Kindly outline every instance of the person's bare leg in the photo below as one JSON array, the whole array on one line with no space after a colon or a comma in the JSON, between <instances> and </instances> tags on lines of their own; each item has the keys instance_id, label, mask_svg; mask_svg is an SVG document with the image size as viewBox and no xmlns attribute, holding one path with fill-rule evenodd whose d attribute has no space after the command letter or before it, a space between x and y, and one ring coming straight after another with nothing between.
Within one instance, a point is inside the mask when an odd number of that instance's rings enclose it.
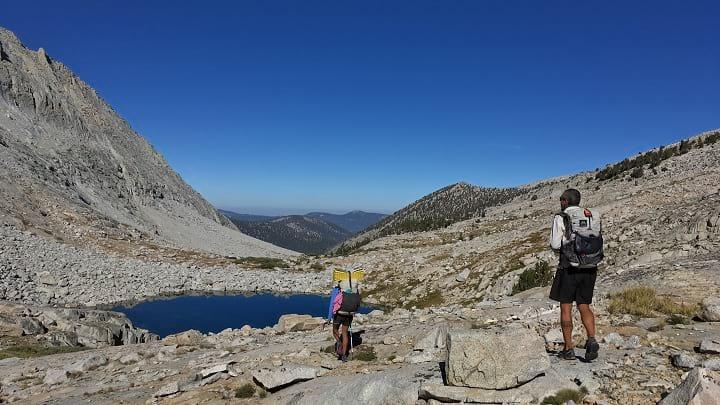
<instances>
[{"instance_id":1,"label":"person's bare leg","mask_svg":"<svg viewBox=\"0 0 720 405\"><path fill-rule=\"evenodd\" d=\"M589 304L578 304L578 308L580 313L582 322L586 330L588 338L595 337L595 323L594 314L590 308Z\"/></svg>"},{"instance_id":2,"label":"person's bare leg","mask_svg":"<svg viewBox=\"0 0 720 405\"><path fill-rule=\"evenodd\" d=\"M564 342L564 349L568 350L573 348L572 333L573 329L572 314L572 303L561 303L560 306L561 312L560 321L561 329L563 334Z\"/></svg>"},{"instance_id":3,"label":"person's bare leg","mask_svg":"<svg viewBox=\"0 0 720 405\"><path fill-rule=\"evenodd\" d=\"M342 345L343 355L345 355L348 353L349 339L348 328L350 327L347 325L343 325L341 326L342 330Z\"/></svg>"}]
</instances>

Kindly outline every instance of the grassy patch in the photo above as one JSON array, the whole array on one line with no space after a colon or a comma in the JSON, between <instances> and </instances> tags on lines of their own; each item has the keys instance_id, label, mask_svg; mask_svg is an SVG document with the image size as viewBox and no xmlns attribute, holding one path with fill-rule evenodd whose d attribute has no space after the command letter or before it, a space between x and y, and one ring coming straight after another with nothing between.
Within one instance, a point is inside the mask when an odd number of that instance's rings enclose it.
<instances>
[{"instance_id":1,"label":"grassy patch","mask_svg":"<svg viewBox=\"0 0 720 405\"><path fill-rule=\"evenodd\" d=\"M234 260L233 259L233 263L254 268L266 269L281 268L289 268L288 264L284 260L276 258L258 257L242 257Z\"/></svg>"},{"instance_id":2,"label":"grassy patch","mask_svg":"<svg viewBox=\"0 0 720 405\"><path fill-rule=\"evenodd\" d=\"M38 357L55 354L75 352L87 349L83 347L73 347L61 346L57 347L51 346L41 346L22 345L18 346L10 347L0 350L0 359L15 357L22 358Z\"/></svg>"},{"instance_id":3,"label":"grassy patch","mask_svg":"<svg viewBox=\"0 0 720 405\"><path fill-rule=\"evenodd\" d=\"M361 345L354 349L355 351L353 354L353 359L361 361L367 361L365 362L376 361L377 357L373 346L369 346Z\"/></svg>"},{"instance_id":4,"label":"grassy patch","mask_svg":"<svg viewBox=\"0 0 720 405\"><path fill-rule=\"evenodd\" d=\"M246 383L241 386L235 390L235 397L238 398L249 398L253 397L256 391L256 389L254 385L250 383Z\"/></svg>"},{"instance_id":5,"label":"grassy patch","mask_svg":"<svg viewBox=\"0 0 720 405\"><path fill-rule=\"evenodd\" d=\"M450 253L444 252L430 258L429 259L427 262L428 263L432 263L445 260L451 257Z\"/></svg>"},{"instance_id":6,"label":"grassy patch","mask_svg":"<svg viewBox=\"0 0 720 405\"><path fill-rule=\"evenodd\" d=\"M621 313L646 317L652 316L657 313L674 316L685 317L691 317L697 311L697 305L687 304L679 304L667 297L658 296L656 292L652 288L646 287L633 287L612 296L608 310L612 313Z\"/></svg>"},{"instance_id":7,"label":"grassy patch","mask_svg":"<svg viewBox=\"0 0 720 405\"><path fill-rule=\"evenodd\" d=\"M413 307L420 308L425 308L429 307L438 306L444 303L444 299L440 290L436 289L429 292L423 296L421 296L407 303L405 306L408 309Z\"/></svg>"},{"instance_id":8,"label":"grassy patch","mask_svg":"<svg viewBox=\"0 0 720 405\"><path fill-rule=\"evenodd\" d=\"M513 295L526 290L536 287L548 286L551 283L553 276L552 272L548 263L544 261L538 261L533 268L528 269L522 272L518 281L513 287L512 292Z\"/></svg>"},{"instance_id":9,"label":"grassy patch","mask_svg":"<svg viewBox=\"0 0 720 405\"><path fill-rule=\"evenodd\" d=\"M310 267L310 269L318 271L321 271L325 269L325 265L324 267L323 264L319 262L314 262Z\"/></svg>"},{"instance_id":10,"label":"grassy patch","mask_svg":"<svg viewBox=\"0 0 720 405\"><path fill-rule=\"evenodd\" d=\"M583 399L587 394L587 390L581 388L580 390L566 389L561 390L553 396L547 397L540 404L549 405L563 405L572 400L577 404L581 404Z\"/></svg>"}]
</instances>

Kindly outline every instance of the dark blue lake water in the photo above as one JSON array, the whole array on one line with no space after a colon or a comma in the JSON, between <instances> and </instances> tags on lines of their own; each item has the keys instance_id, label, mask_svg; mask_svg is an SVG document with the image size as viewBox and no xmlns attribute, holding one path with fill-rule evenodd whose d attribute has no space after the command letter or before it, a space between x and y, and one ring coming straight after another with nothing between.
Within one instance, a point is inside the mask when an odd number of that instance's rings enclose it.
<instances>
[{"instance_id":1,"label":"dark blue lake water","mask_svg":"<svg viewBox=\"0 0 720 405\"><path fill-rule=\"evenodd\" d=\"M246 324L259 328L275 325L280 316L286 314L309 314L314 316L327 317L329 297L316 295L290 295L257 294L253 295L239 295L181 296L142 302L130 307L119 306L111 310L125 313L135 326L147 329L163 337L190 329L195 329L205 333L211 332L216 333L228 328L239 328ZM359 313L368 313L373 308L361 307Z\"/></svg>"}]
</instances>

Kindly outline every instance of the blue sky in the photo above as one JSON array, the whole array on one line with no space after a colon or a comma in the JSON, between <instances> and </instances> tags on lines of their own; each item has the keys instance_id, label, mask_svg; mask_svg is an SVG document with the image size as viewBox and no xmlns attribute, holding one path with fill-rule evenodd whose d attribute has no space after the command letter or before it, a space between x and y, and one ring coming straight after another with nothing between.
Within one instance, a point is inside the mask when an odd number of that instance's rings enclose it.
<instances>
[{"instance_id":1,"label":"blue sky","mask_svg":"<svg viewBox=\"0 0 720 405\"><path fill-rule=\"evenodd\" d=\"M13 30L29 48L42 47L94 87L141 134L149 140L187 181L218 207L253 213L300 212L319 209L335 212L357 209L391 212L438 188L460 181L487 186L511 186L598 167L650 148L720 126L720 2L611 1L280 1L67 1L15 1L3 6L0 25Z\"/></svg>"}]
</instances>

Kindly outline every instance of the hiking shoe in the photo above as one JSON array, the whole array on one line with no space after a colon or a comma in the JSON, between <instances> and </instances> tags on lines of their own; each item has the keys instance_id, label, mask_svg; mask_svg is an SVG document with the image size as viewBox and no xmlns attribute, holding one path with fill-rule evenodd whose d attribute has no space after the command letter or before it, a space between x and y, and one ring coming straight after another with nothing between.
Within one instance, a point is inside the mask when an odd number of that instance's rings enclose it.
<instances>
[{"instance_id":1,"label":"hiking shoe","mask_svg":"<svg viewBox=\"0 0 720 405\"><path fill-rule=\"evenodd\" d=\"M587 341L585 345L586 350L585 357L586 360L590 361L594 360L598 357L599 345L595 338L591 336Z\"/></svg>"},{"instance_id":2,"label":"hiking shoe","mask_svg":"<svg viewBox=\"0 0 720 405\"><path fill-rule=\"evenodd\" d=\"M574 351L574 349L570 348L572 349L563 350L558 353L558 357L561 359L566 360L575 360L576 358Z\"/></svg>"},{"instance_id":3,"label":"hiking shoe","mask_svg":"<svg viewBox=\"0 0 720 405\"><path fill-rule=\"evenodd\" d=\"M348 361L348 357L347 355L343 355L342 357L341 355L341 361L344 363Z\"/></svg>"}]
</instances>

